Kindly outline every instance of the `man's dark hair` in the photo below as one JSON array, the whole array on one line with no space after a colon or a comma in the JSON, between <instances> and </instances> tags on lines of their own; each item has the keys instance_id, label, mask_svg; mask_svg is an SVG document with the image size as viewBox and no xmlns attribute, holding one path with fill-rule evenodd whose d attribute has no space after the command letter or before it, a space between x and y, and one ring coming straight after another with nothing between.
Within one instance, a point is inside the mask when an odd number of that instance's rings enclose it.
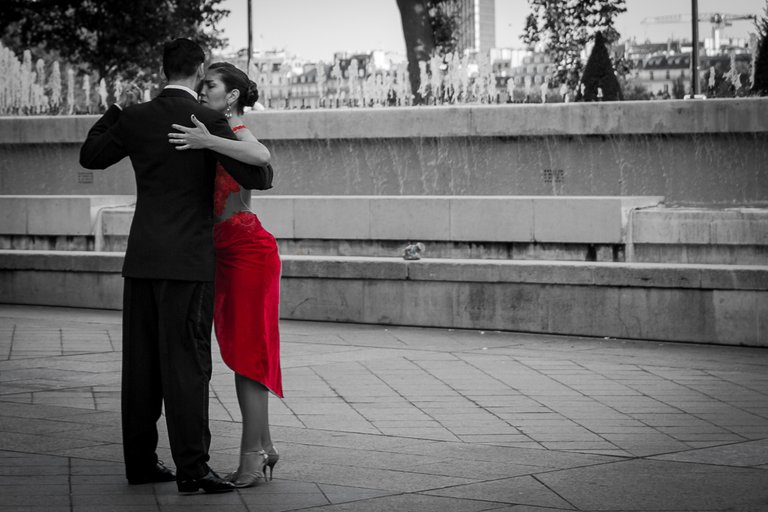
<instances>
[{"instance_id":1,"label":"man's dark hair","mask_svg":"<svg viewBox=\"0 0 768 512\"><path fill-rule=\"evenodd\" d=\"M196 43L188 39L182 38L177 38L165 44L163 54L163 69L167 79L169 80L185 78L195 75L197 67L205 61L205 54L202 48Z\"/></svg>"}]
</instances>

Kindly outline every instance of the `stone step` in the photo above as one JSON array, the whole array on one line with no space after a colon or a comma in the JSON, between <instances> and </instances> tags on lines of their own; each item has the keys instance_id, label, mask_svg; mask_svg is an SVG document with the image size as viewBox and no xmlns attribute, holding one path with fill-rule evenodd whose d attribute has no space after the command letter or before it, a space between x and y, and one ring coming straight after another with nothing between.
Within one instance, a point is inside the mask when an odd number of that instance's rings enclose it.
<instances>
[{"instance_id":1,"label":"stone step","mask_svg":"<svg viewBox=\"0 0 768 512\"><path fill-rule=\"evenodd\" d=\"M343 255L398 255L407 243L419 241L427 243L433 256L450 257L561 259L614 261L621 260L628 212L633 208L657 205L663 198L657 197L441 196L260 196L253 199L252 209L258 213L263 223L278 239L283 253ZM0 248L42 250L124 250L133 214L133 196L0 196L0 206L13 214L0 220Z\"/></svg>"},{"instance_id":2,"label":"stone step","mask_svg":"<svg viewBox=\"0 0 768 512\"><path fill-rule=\"evenodd\" d=\"M407 240L468 241L523 241L587 243L621 243L628 209L658 205L664 199L660 197L584 196L555 197L543 196L261 196L253 199L252 207L267 228L278 238ZM104 214L103 234L127 235L133 210L129 205L136 201L130 196L0 196L0 206L13 214L0 220L0 234L19 234L42 235L52 234L73 235L93 233L98 213Z\"/></svg>"},{"instance_id":3,"label":"stone step","mask_svg":"<svg viewBox=\"0 0 768 512\"><path fill-rule=\"evenodd\" d=\"M397 258L282 256L281 317L295 319L520 331L621 338L768 346L768 266L708 265L434 259L407 261ZM122 253L82 251L0 251L0 302L8 303L120 309Z\"/></svg>"},{"instance_id":4,"label":"stone step","mask_svg":"<svg viewBox=\"0 0 768 512\"><path fill-rule=\"evenodd\" d=\"M768 264L768 209L745 208L721 209L664 208L657 197L434 196L260 196L253 199L252 208L276 237L282 254L342 256L399 256L407 242L425 242L427 256L445 258L515 259L722 264ZM0 220L0 248L42 250L124 250L133 214L133 196L0 196L0 206L10 214Z\"/></svg>"},{"instance_id":5,"label":"stone step","mask_svg":"<svg viewBox=\"0 0 768 512\"><path fill-rule=\"evenodd\" d=\"M683 263L768 264L768 209L746 208L715 209L687 208L649 208L632 211L628 235L631 245L627 246L628 258L638 262L675 261Z\"/></svg>"}]
</instances>

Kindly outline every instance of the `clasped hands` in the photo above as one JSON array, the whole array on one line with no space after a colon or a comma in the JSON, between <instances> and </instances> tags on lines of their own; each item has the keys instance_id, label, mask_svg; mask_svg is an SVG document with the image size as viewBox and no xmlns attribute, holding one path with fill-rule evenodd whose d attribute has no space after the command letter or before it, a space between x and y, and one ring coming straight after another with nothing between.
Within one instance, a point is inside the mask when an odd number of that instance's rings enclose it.
<instances>
[{"instance_id":1,"label":"clasped hands","mask_svg":"<svg viewBox=\"0 0 768 512\"><path fill-rule=\"evenodd\" d=\"M182 133L168 133L169 142L176 145L176 150L199 149L206 149L213 138L206 126L192 114L191 120L195 127L187 127L176 124L172 124L172 128Z\"/></svg>"}]
</instances>

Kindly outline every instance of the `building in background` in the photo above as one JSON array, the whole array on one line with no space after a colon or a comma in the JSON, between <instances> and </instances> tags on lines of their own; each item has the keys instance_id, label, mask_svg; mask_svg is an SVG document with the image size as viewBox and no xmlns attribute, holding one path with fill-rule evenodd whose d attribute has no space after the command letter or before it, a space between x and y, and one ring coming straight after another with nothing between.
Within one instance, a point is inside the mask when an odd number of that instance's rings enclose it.
<instances>
[{"instance_id":1,"label":"building in background","mask_svg":"<svg viewBox=\"0 0 768 512\"><path fill-rule=\"evenodd\" d=\"M545 79L541 76L548 74L551 63L544 53L534 53L526 49L502 48L493 48L490 53L490 60L494 73L498 79L505 83L507 78L512 77L515 84L521 85L525 82L524 75L531 75L531 83L540 83ZM535 80L534 77L540 77Z\"/></svg>"},{"instance_id":2,"label":"building in background","mask_svg":"<svg viewBox=\"0 0 768 512\"><path fill-rule=\"evenodd\" d=\"M262 105L272 109L339 108L354 106L379 106L410 104L410 93L407 80L407 62L404 55L375 50L368 52L336 52L329 61L310 62L289 54L284 50L256 50L252 56L251 75L259 85ZM575 91L566 91L549 81L555 68L548 54L540 49L494 47L495 0L452 0L448 5L460 21L457 33L463 71L457 75L451 72L453 61L442 67L453 91L468 85L460 80L462 75L479 83L493 83L494 92L477 96L483 98L495 96L495 102L537 101L544 96L556 101ZM682 97L691 82L690 57L692 46L691 41L670 39L664 42L638 41L632 38L610 46L609 51L616 62L622 62L629 90L636 96L646 95L635 99ZM699 74L703 81L714 75L719 82L724 78L737 85L747 82L756 41L735 38L720 39L720 47L714 48L711 39L699 42L701 52ZM247 55L241 51L221 57L244 68ZM721 86L710 85L710 93L714 95Z\"/></svg>"},{"instance_id":3,"label":"building in background","mask_svg":"<svg viewBox=\"0 0 768 512\"><path fill-rule=\"evenodd\" d=\"M456 13L458 17L458 48L460 52L470 52L488 55L495 46L495 0L454 0L447 8L448 13Z\"/></svg>"},{"instance_id":4,"label":"building in background","mask_svg":"<svg viewBox=\"0 0 768 512\"><path fill-rule=\"evenodd\" d=\"M330 62L314 62L302 60L282 50L256 50L252 58L251 76L259 86L261 106L270 109L298 109L351 106L360 106L363 88L370 96L378 83L379 88L397 77L402 81L404 71L407 65L405 57L399 54L376 50L369 52L336 52ZM246 56L244 52L233 54L217 56L244 69ZM375 102L377 98L367 98Z\"/></svg>"},{"instance_id":5,"label":"building in background","mask_svg":"<svg viewBox=\"0 0 768 512\"><path fill-rule=\"evenodd\" d=\"M687 40L669 40L665 43L638 43L634 40L627 40L615 48L617 55L622 55L632 64L633 70L632 74L636 83L643 86L656 97L674 97L673 91L677 82L678 87L687 91L691 78L691 59L692 43ZM732 58L736 65L735 73L748 73L751 65L752 52L747 40L734 38L721 40L718 49L712 47L712 39L707 38L704 42L700 42L699 75L702 79L714 68L716 75L731 72Z\"/></svg>"}]
</instances>

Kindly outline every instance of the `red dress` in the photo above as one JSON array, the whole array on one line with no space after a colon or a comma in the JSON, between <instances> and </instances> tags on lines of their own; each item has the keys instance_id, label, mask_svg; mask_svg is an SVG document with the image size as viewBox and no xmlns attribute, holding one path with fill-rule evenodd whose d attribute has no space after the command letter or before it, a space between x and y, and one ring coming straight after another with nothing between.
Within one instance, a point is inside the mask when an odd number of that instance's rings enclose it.
<instances>
[{"instance_id":1,"label":"red dress","mask_svg":"<svg viewBox=\"0 0 768 512\"><path fill-rule=\"evenodd\" d=\"M281 265L276 242L272 234L263 228L257 216L251 212L241 211L214 226L214 239L216 259L216 272L214 314L215 330L223 361L235 372L261 383L279 397L283 397L279 344L279 292ZM214 209L217 216L221 216L230 193L239 193L240 187L219 164L216 171Z\"/></svg>"}]
</instances>

